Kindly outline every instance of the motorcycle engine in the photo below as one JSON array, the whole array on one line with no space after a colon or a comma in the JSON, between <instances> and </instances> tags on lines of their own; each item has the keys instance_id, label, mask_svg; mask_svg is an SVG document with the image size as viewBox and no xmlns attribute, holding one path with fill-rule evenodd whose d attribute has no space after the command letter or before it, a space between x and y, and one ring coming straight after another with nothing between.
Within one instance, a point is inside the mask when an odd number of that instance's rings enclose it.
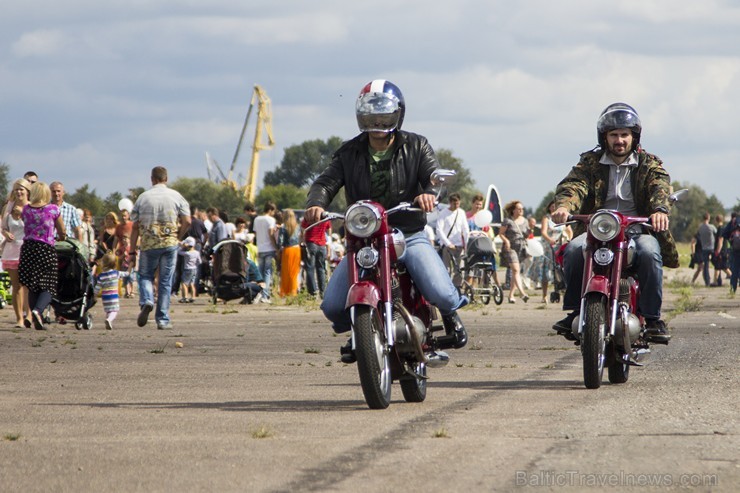
<instances>
[{"instance_id":1,"label":"motorcycle engine","mask_svg":"<svg viewBox=\"0 0 740 493\"><path fill-rule=\"evenodd\" d=\"M423 322L417 316L411 316L414 323L413 328L409 328L405 322L403 317L398 317L395 321L394 327L396 348L403 353L413 352L414 350L411 337L409 330L414 330L416 336L420 341L424 340L425 327Z\"/></svg>"},{"instance_id":2,"label":"motorcycle engine","mask_svg":"<svg viewBox=\"0 0 740 493\"><path fill-rule=\"evenodd\" d=\"M629 336L631 343L637 340L639 336L641 331L641 327L639 317L632 313L629 313L627 319L627 329L629 332ZM615 337L617 342L622 341L623 336L622 331L624 329L622 323L617 323L616 326Z\"/></svg>"}]
</instances>

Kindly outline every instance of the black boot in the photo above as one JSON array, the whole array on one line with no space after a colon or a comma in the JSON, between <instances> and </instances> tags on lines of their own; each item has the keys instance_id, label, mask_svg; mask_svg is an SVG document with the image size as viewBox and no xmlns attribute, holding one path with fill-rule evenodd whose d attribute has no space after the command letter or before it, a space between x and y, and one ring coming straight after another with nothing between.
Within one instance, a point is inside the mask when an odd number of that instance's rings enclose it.
<instances>
[{"instance_id":1,"label":"black boot","mask_svg":"<svg viewBox=\"0 0 740 493\"><path fill-rule=\"evenodd\" d=\"M464 326L459 316L456 312L450 314L442 317L446 335L447 333L446 339L449 339L448 346L457 349L464 347L467 343L468 337Z\"/></svg>"},{"instance_id":2,"label":"black boot","mask_svg":"<svg viewBox=\"0 0 740 493\"><path fill-rule=\"evenodd\" d=\"M569 340L574 340L577 338L573 335L572 326L573 322L579 315L578 311L574 311L569 314L563 319L555 323L552 327L553 330L557 331L558 334L563 336Z\"/></svg>"},{"instance_id":3,"label":"black boot","mask_svg":"<svg viewBox=\"0 0 740 493\"><path fill-rule=\"evenodd\" d=\"M646 319L645 339L650 342L661 344L667 344L671 338L667 331L664 321L657 319Z\"/></svg>"},{"instance_id":4,"label":"black boot","mask_svg":"<svg viewBox=\"0 0 740 493\"><path fill-rule=\"evenodd\" d=\"M346 364L356 363L356 355L352 348L352 338L350 337L345 345L340 348L341 361Z\"/></svg>"}]
</instances>

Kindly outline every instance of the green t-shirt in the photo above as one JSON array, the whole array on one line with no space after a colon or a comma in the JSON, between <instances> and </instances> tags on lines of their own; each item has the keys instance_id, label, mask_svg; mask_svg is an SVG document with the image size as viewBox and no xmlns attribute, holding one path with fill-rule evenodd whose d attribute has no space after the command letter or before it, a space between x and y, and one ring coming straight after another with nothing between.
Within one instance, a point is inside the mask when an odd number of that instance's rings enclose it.
<instances>
[{"instance_id":1,"label":"green t-shirt","mask_svg":"<svg viewBox=\"0 0 740 493\"><path fill-rule=\"evenodd\" d=\"M390 194L390 182L391 176L390 172L391 160L393 149L392 147L384 151L375 151L369 147L370 161L370 190L371 200L375 201L385 206L389 206Z\"/></svg>"}]
</instances>

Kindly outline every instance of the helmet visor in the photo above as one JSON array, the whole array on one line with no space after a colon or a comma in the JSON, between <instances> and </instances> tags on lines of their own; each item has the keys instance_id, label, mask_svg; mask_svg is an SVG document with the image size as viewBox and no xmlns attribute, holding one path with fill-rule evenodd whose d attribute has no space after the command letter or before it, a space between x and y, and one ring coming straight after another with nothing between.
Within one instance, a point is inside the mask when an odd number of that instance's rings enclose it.
<instances>
[{"instance_id":1,"label":"helmet visor","mask_svg":"<svg viewBox=\"0 0 740 493\"><path fill-rule=\"evenodd\" d=\"M641 123L637 114L632 111L621 108L609 110L600 117L597 126L598 132L602 133L621 128L635 129L639 132L641 128Z\"/></svg>"},{"instance_id":2,"label":"helmet visor","mask_svg":"<svg viewBox=\"0 0 740 493\"><path fill-rule=\"evenodd\" d=\"M363 132L371 132L375 131L384 132L391 132L397 128L401 113L401 110L398 98L386 94L370 93L364 95L358 99L356 106L356 112L359 129Z\"/></svg>"}]
</instances>

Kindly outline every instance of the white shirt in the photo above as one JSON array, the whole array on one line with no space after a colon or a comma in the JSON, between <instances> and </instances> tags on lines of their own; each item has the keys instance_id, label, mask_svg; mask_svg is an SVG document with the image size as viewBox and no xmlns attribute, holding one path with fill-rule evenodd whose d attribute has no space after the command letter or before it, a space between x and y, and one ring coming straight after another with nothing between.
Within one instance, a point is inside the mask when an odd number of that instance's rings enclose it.
<instances>
[{"instance_id":1,"label":"white shirt","mask_svg":"<svg viewBox=\"0 0 740 493\"><path fill-rule=\"evenodd\" d=\"M462 248L467 244L469 233L469 227L465 211L460 208L453 211L448 208L440 212L437 221L436 228L437 238L440 245L449 247L453 245L457 248Z\"/></svg>"},{"instance_id":2,"label":"white shirt","mask_svg":"<svg viewBox=\"0 0 740 493\"><path fill-rule=\"evenodd\" d=\"M276 221L274 217L267 215L260 215L255 218L252 227L252 229L256 236L256 243L259 253L275 252L275 247L271 239L270 230L276 227Z\"/></svg>"},{"instance_id":3,"label":"white shirt","mask_svg":"<svg viewBox=\"0 0 740 493\"><path fill-rule=\"evenodd\" d=\"M636 153L632 152L627 159L621 164L616 164L608 154L604 152L599 163L610 166L609 177L609 184L606 199L604 205L604 209L609 209L616 210L626 215L637 215L630 177L631 173L639 164Z\"/></svg>"}]
</instances>

